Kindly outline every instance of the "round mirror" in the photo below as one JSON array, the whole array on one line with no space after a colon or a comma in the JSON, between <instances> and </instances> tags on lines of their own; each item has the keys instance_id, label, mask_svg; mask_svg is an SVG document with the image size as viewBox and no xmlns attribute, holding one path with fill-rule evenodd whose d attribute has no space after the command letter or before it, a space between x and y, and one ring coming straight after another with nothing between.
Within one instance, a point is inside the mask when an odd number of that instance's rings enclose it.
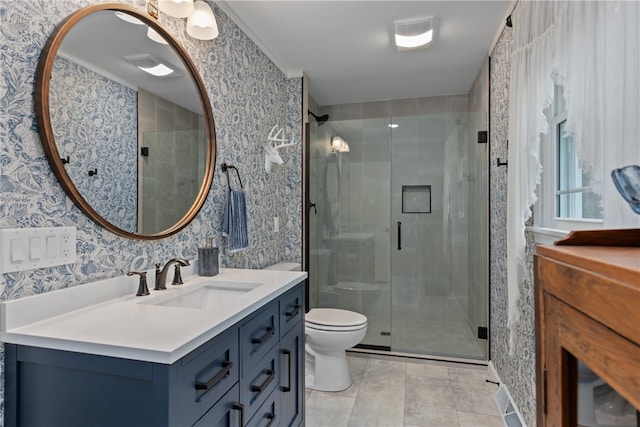
<instances>
[{"instance_id":1,"label":"round mirror","mask_svg":"<svg viewBox=\"0 0 640 427\"><path fill-rule=\"evenodd\" d=\"M121 236L138 239L160 239L176 233L191 221L203 205L211 185L215 163L215 133L213 115L203 82L187 53L155 20L126 5L103 4L82 9L68 17L49 38L39 62L36 83L36 111L42 143L52 169L67 194L84 213L101 226Z\"/></svg>"}]
</instances>

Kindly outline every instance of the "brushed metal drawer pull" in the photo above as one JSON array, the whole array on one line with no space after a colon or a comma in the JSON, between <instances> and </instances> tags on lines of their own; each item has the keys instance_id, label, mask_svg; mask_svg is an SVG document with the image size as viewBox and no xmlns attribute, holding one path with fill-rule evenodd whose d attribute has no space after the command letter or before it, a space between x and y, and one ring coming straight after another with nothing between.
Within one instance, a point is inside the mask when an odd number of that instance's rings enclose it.
<instances>
[{"instance_id":1,"label":"brushed metal drawer pull","mask_svg":"<svg viewBox=\"0 0 640 427\"><path fill-rule=\"evenodd\" d=\"M245 424L244 419L244 405L240 403L236 402L233 402L232 409L235 410L239 410L240 412L240 427L244 427Z\"/></svg>"},{"instance_id":2,"label":"brushed metal drawer pull","mask_svg":"<svg viewBox=\"0 0 640 427\"><path fill-rule=\"evenodd\" d=\"M287 349L283 349L282 351L283 355L287 355L288 357L288 379L289 385L285 387L285 386L282 387L282 391L285 392L290 392L291 390L292 376L291 372L292 360L291 355L291 351Z\"/></svg>"},{"instance_id":3,"label":"brushed metal drawer pull","mask_svg":"<svg viewBox=\"0 0 640 427\"><path fill-rule=\"evenodd\" d=\"M213 387L223 379L229 375L231 370L233 367L233 363L230 361L224 361L221 365L223 369L206 383L205 382L197 381L195 385L195 390L208 390Z\"/></svg>"},{"instance_id":4,"label":"brushed metal drawer pull","mask_svg":"<svg viewBox=\"0 0 640 427\"><path fill-rule=\"evenodd\" d=\"M275 371L271 369L270 368L267 372L268 376L262 384L258 386L254 385L251 385L251 391L255 393L259 393L263 391L275 377Z\"/></svg>"},{"instance_id":5,"label":"brushed metal drawer pull","mask_svg":"<svg viewBox=\"0 0 640 427\"><path fill-rule=\"evenodd\" d=\"M291 317L296 316L299 312L301 308L301 305L297 304L296 304L293 309L294 310L285 312L285 316L287 317Z\"/></svg>"},{"instance_id":6,"label":"brushed metal drawer pull","mask_svg":"<svg viewBox=\"0 0 640 427\"><path fill-rule=\"evenodd\" d=\"M265 333L265 334L258 338L252 338L251 343L254 344L262 344L272 337L275 333L275 328L273 327L268 327L266 332Z\"/></svg>"},{"instance_id":7,"label":"brushed metal drawer pull","mask_svg":"<svg viewBox=\"0 0 640 427\"><path fill-rule=\"evenodd\" d=\"M271 427L275 421L276 419L276 414L274 413L269 413L265 415L265 419L266 418L270 420L266 427Z\"/></svg>"}]
</instances>

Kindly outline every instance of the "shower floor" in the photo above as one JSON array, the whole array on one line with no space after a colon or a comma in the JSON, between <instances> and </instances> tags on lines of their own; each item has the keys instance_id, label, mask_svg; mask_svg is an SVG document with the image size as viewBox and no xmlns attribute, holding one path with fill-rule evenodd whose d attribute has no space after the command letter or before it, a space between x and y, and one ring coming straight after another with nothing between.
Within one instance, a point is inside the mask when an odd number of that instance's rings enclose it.
<instances>
[{"instance_id":1,"label":"shower floor","mask_svg":"<svg viewBox=\"0 0 640 427\"><path fill-rule=\"evenodd\" d=\"M432 296L422 300L417 304L394 304L391 309L392 322L390 327L388 310L383 310L379 307L369 307L362 310L368 318L368 328L367 335L361 344L390 347L394 351L427 355L481 359L486 359L485 354L473 331L469 325L466 317L455 298L440 296Z\"/></svg>"}]
</instances>

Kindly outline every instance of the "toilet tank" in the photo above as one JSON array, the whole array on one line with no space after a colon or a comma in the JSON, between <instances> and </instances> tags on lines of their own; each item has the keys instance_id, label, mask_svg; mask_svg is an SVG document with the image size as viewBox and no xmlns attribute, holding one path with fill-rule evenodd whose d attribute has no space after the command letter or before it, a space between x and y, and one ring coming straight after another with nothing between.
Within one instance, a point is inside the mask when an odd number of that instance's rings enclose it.
<instances>
[{"instance_id":1,"label":"toilet tank","mask_svg":"<svg viewBox=\"0 0 640 427\"><path fill-rule=\"evenodd\" d=\"M300 271L301 269L301 265L300 263L288 262L281 262L279 263L273 264L268 266L263 269L267 270L290 271Z\"/></svg>"}]
</instances>

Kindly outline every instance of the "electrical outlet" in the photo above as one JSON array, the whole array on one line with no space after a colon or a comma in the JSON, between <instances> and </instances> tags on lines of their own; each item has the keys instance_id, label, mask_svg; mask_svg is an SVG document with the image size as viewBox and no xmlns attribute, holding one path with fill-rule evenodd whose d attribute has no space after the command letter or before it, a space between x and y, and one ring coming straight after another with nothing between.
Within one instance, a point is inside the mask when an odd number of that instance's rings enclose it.
<instances>
[{"instance_id":1,"label":"electrical outlet","mask_svg":"<svg viewBox=\"0 0 640 427\"><path fill-rule=\"evenodd\" d=\"M279 218L280 217L276 216L274 218L274 231L275 233L279 232L280 225L279 224Z\"/></svg>"},{"instance_id":2,"label":"electrical outlet","mask_svg":"<svg viewBox=\"0 0 640 427\"><path fill-rule=\"evenodd\" d=\"M61 254L63 258L68 258L71 254L71 247L70 249L71 241L71 236L68 234L63 234L61 237Z\"/></svg>"}]
</instances>

